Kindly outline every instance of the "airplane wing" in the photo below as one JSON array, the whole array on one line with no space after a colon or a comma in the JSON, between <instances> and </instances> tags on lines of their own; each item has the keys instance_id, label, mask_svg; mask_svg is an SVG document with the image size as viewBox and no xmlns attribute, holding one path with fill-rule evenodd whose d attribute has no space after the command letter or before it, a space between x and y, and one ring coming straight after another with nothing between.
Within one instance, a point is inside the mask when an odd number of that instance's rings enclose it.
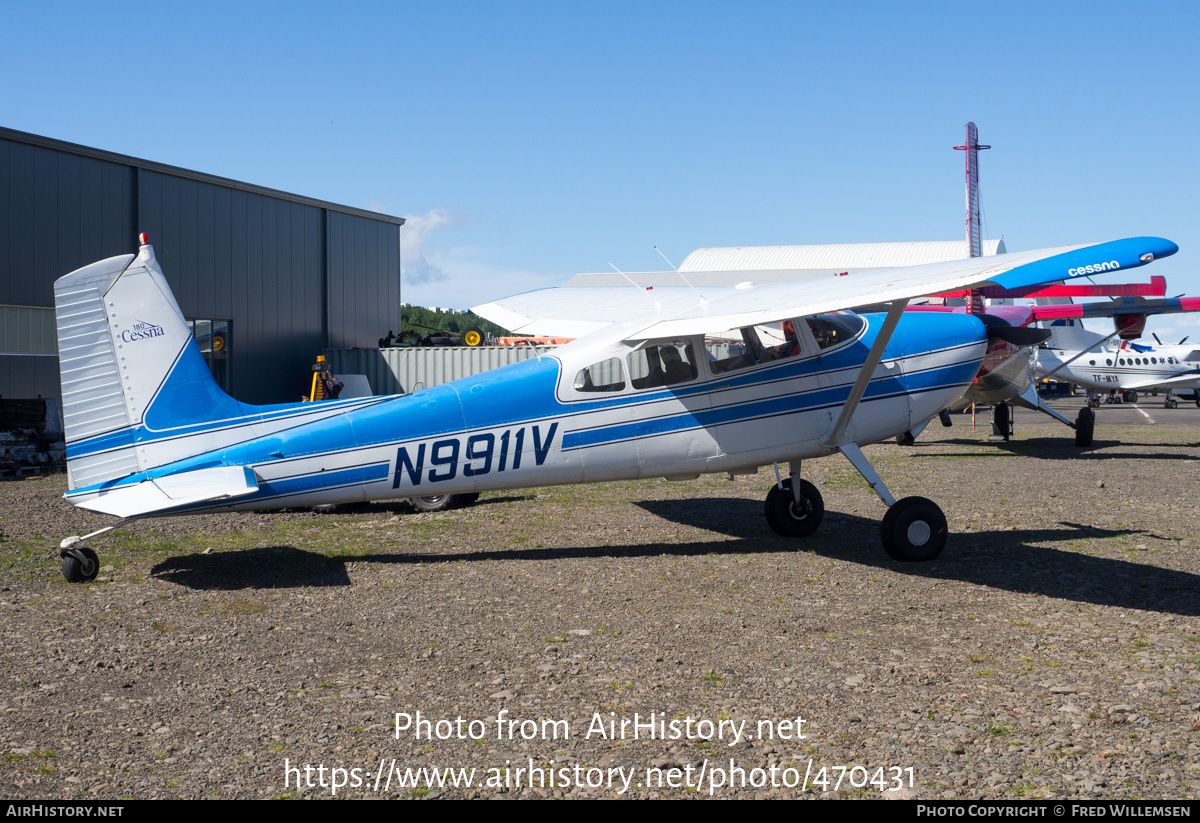
<instances>
[{"instance_id":1,"label":"airplane wing","mask_svg":"<svg viewBox=\"0 0 1200 823\"><path fill-rule=\"evenodd\" d=\"M1123 380L1121 384L1121 390L1136 390L1154 388L1173 389L1191 387L1200 383L1200 369L1194 369L1187 372L1183 372L1173 377L1166 379L1148 379L1137 382L1127 382Z\"/></svg>"},{"instance_id":2,"label":"airplane wing","mask_svg":"<svg viewBox=\"0 0 1200 823\"><path fill-rule=\"evenodd\" d=\"M1164 314L1200 311L1200 298L1192 297L1149 299L1138 297L1121 297L1115 300L1086 303L1072 303L1030 306L1034 320L1050 320L1064 318L1081 318L1110 317L1131 314Z\"/></svg>"},{"instance_id":3,"label":"airplane wing","mask_svg":"<svg viewBox=\"0 0 1200 823\"><path fill-rule=\"evenodd\" d=\"M848 309L859 306L897 301L959 289L993 285L1011 289L1062 280L1068 281L1094 273L1135 268L1178 251L1177 245L1163 238L1139 237L1093 245L1069 246L874 271L801 282L755 284L751 279L734 287L704 288L665 287L646 289L631 284L628 288L565 288L540 290L473 308L473 312L517 332L578 337L619 321L631 321L625 339L636 340L664 337L773 322L782 319Z\"/></svg>"}]
</instances>

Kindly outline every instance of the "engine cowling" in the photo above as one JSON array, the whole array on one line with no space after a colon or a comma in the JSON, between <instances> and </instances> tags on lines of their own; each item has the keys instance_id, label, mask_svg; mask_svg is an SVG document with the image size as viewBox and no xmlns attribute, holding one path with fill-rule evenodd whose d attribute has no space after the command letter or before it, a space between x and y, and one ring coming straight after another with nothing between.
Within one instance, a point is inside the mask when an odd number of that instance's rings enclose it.
<instances>
[{"instance_id":1,"label":"engine cowling","mask_svg":"<svg viewBox=\"0 0 1200 823\"><path fill-rule=\"evenodd\" d=\"M1144 333L1147 318L1146 314L1122 314L1113 316L1114 327L1122 340L1131 341L1140 338Z\"/></svg>"}]
</instances>

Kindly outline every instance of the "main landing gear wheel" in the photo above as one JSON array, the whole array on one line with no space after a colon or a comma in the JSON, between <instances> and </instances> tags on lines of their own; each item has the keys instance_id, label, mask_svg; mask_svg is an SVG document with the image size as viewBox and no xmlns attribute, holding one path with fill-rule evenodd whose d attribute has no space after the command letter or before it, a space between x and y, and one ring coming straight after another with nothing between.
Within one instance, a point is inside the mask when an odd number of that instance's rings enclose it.
<instances>
[{"instance_id":1,"label":"main landing gear wheel","mask_svg":"<svg viewBox=\"0 0 1200 823\"><path fill-rule=\"evenodd\" d=\"M409 498L412 506L421 512L437 512L449 509L453 496L448 494L439 495Z\"/></svg>"},{"instance_id":2,"label":"main landing gear wheel","mask_svg":"<svg viewBox=\"0 0 1200 823\"><path fill-rule=\"evenodd\" d=\"M1078 447L1090 447L1093 445L1095 421L1095 415L1090 407L1083 407L1077 417L1075 428L1075 445Z\"/></svg>"},{"instance_id":3,"label":"main landing gear wheel","mask_svg":"<svg viewBox=\"0 0 1200 823\"><path fill-rule=\"evenodd\" d=\"M479 493L469 493L467 494L448 494L409 498L410 504L420 512L438 512L470 505L478 500Z\"/></svg>"},{"instance_id":4,"label":"main landing gear wheel","mask_svg":"<svg viewBox=\"0 0 1200 823\"><path fill-rule=\"evenodd\" d=\"M824 508L821 494L814 485L807 481L800 480L800 500L796 502L792 489L793 479L789 478L782 481L783 488L778 484L772 486L765 499L765 517L770 528L778 535L784 537L805 537L812 534L819 526L823 517Z\"/></svg>"},{"instance_id":5,"label":"main landing gear wheel","mask_svg":"<svg viewBox=\"0 0 1200 823\"><path fill-rule=\"evenodd\" d=\"M1138 399L1138 394L1134 391L1127 391L1123 393L1123 402L1132 404L1137 403Z\"/></svg>"},{"instance_id":6,"label":"main landing gear wheel","mask_svg":"<svg viewBox=\"0 0 1200 823\"><path fill-rule=\"evenodd\" d=\"M885 550L893 559L901 561L929 561L937 557L944 547L948 533L946 520L940 508L928 499L914 496L899 500L890 507L882 522L882 540Z\"/></svg>"},{"instance_id":7,"label":"main landing gear wheel","mask_svg":"<svg viewBox=\"0 0 1200 823\"><path fill-rule=\"evenodd\" d=\"M1173 398L1169 398L1164 402L1164 407L1168 409L1176 409L1178 405L1177 401Z\"/></svg>"},{"instance_id":8,"label":"main landing gear wheel","mask_svg":"<svg viewBox=\"0 0 1200 823\"><path fill-rule=\"evenodd\" d=\"M1089 396L1087 402L1088 407L1093 408L1098 408L1101 404L1101 400L1099 394L1094 396Z\"/></svg>"},{"instance_id":9,"label":"main landing gear wheel","mask_svg":"<svg viewBox=\"0 0 1200 823\"><path fill-rule=\"evenodd\" d=\"M91 548L83 546L62 550L62 571L66 580L71 583L92 582L96 577L99 570L98 556Z\"/></svg>"}]
</instances>

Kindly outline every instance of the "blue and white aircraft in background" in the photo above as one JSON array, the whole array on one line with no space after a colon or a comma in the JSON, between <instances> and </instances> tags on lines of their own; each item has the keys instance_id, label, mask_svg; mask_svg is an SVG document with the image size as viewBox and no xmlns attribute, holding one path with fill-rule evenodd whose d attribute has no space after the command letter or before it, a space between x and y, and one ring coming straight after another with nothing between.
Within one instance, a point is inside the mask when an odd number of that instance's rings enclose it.
<instances>
[{"instance_id":1,"label":"blue and white aircraft in background","mask_svg":"<svg viewBox=\"0 0 1200 823\"><path fill-rule=\"evenodd\" d=\"M774 463L777 481L766 495L766 521L779 535L806 537L822 522L823 502L818 489L800 477L802 460L840 452L889 507L881 525L884 548L896 560L929 560L940 554L947 537L946 517L934 503L920 496L895 500L860 448L921 426L970 388L985 356L989 338L984 323L971 315L903 312L910 298L988 284L1014 288L1078 277L1091 265L1131 269L1178 251L1171 241L1146 237L883 270L842 278L710 288L544 289L477 309L515 331L533 331L545 319L591 332L543 357L405 395L265 406L246 405L224 394L212 378L145 237L137 253L96 262L56 281L55 293L71 504L121 518L110 527L62 542L63 572L69 581L92 580L100 561L83 542L135 518L227 510L255 510L652 477L691 479L705 473L750 473ZM882 304L888 311L855 315L849 307Z\"/></svg>"}]
</instances>

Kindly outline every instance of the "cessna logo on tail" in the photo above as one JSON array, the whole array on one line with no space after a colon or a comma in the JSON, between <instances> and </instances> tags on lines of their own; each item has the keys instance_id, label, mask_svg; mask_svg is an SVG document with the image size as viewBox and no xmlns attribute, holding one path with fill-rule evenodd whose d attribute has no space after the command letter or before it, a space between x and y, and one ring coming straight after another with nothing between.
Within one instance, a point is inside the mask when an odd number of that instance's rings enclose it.
<instances>
[{"instance_id":1,"label":"cessna logo on tail","mask_svg":"<svg viewBox=\"0 0 1200 823\"><path fill-rule=\"evenodd\" d=\"M123 342L130 343L141 340L156 337L164 336L164 330L161 326L139 321L132 328L121 332L120 337Z\"/></svg>"},{"instance_id":2,"label":"cessna logo on tail","mask_svg":"<svg viewBox=\"0 0 1200 823\"><path fill-rule=\"evenodd\" d=\"M1069 269L1068 276L1078 276L1119 269L1121 264L1115 260L1107 262L1092 264L1082 267Z\"/></svg>"}]
</instances>

